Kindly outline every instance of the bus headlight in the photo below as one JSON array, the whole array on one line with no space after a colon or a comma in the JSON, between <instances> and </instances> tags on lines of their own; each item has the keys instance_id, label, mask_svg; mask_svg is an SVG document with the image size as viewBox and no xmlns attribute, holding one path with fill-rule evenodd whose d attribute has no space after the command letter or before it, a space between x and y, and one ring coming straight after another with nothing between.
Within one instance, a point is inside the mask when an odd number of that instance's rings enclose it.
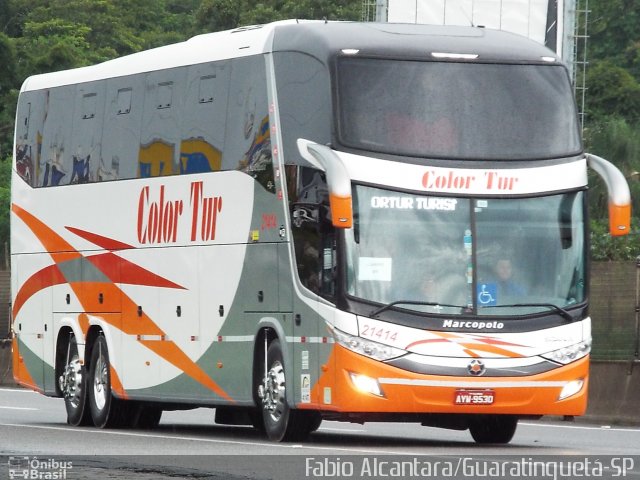
<instances>
[{"instance_id":1,"label":"bus headlight","mask_svg":"<svg viewBox=\"0 0 640 480\"><path fill-rule=\"evenodd\" d=\"M336 342L342 346L356 353L381 361L387 360L401 356L407 353L403 350L359 337L347 334L333 327L332 332Z\"/></svg>"},{"instance_id":2,"label":"bus headlight","mask_svg":"<svg viewBox=\"0 0 640 480\"><path fill-rule=\"evenodd\" d=\"M589 354L591 347L591 339L570 346L559 349L540 356L550 360L565 365L581 358Z\"/></svg>"}]
</instances>

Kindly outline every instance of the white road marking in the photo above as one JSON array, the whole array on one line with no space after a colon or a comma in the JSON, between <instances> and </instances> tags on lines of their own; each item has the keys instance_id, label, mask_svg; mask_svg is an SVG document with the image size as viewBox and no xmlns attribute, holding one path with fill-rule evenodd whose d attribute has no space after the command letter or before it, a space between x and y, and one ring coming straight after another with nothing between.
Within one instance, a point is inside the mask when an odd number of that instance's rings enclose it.
<instances>
[{"instance_id":1,"label":"white road marking","mask_svg":"<svg viewBox=\"0 0 640 480\"><path fill-rule=\"evenodd\" d=\"M39 393L37 392L32 390L17 388L0 388L0 392L7 392L14 393L12 392L19 393Z\"/></svg>"},{"instance_id":2,"label":"white road marking","mask_svg":"<svg viewBox=\"0 0 640 480\"><path fill-rule=\"evenodd\" d=\"M0 406L0 409L20 410L36 411L40 409L37 408L27 407L20 407L4 406Z\"/></svg>"},{"instance_id":3,"label":"white road marking","mask_svg":"<svg viewBox=\"0 0 640 480\"><path fill-rule=\"evenodd\" d=\"M321 427L317 430L320 431L325 431L329 432L330 431L334 432L347 433L360 433L368 431L365 429L357 429L337 428L325 427Z\"/></svg>"},{"instance_id":4,"label":"white road marking","mask_svg":"<svg viewBox=\"0 0 640 480\"><path fill-rule=\"evenodd\" d=\"M324 447L316 445L291 445L272 442L267 441L263 442L247 442L228 440L221 440L209 438L188 437L156 434L147 434L132 432L111 431L96 429L91 429L72 427L58 427L34 425L3 423L0 423L0 427L9 427L39 429L45 430L83 432L93 434L127 436L131 437L152 438L167 440L177 440L221 444L246 445L284 449L291 449L326 450L331 452L340 451L355 453L361 453L374 455L405 455L396 451L334 447ZM418 453L412 453L412 455L423 455Z\"/></svg>"},{"instance_id":5,"label":"white road marking","mask_svg":"<svg viewBox=\"0 0 640 480\"><path fill-rule=\"evenodd\" d=\"M530 426L548 428L563 428L567 429L588 430L608 431L623 432L629 432L636 433L640 432L640 428L626 427L617 427L613 428L609 426L602 426L594 425L590 426L586 425L582 426L576 425L561 425L545 423L521 422L520 421L519 425L523 425Z\"/></svg>"}]
</instances>

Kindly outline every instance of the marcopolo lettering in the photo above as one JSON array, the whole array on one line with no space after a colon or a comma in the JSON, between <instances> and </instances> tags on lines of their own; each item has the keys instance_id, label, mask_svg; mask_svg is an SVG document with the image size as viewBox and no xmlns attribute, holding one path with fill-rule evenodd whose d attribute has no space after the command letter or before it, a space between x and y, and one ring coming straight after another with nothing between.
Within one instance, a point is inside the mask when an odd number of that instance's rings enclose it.
<instances>
[{"instance_id":1,"label":"marcopolo lettering","mask_svg":"<svg viewBox=\"0 0 640 480\"><path fill-rule=\"evenodd\" d=\"M496 321L485 322L483 321L466 321L444 320L442 327L445 328L475 329L481 330L482 329L504 329L504 323Z\"/></svg>"}]
</instances>

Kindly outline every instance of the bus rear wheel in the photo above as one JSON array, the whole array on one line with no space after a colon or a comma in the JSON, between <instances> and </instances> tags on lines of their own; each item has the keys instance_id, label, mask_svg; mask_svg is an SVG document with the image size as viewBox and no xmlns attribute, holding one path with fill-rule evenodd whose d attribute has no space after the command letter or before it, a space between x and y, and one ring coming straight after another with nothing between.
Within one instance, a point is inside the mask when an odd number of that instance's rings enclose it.
<instances>
[{"instance_id":1,"label":"bus rear wheel","mask_svg":"<svg viewBox=\"0 0 640 480\"><path fill-rule=\"evenodd\" d=\"M300 441L305 439L316 425L314 413L290 408L286 398L287 387L283 357L280 345L280 341L276 339L269 346L267 352L267 368L266 375L260 388L260 396L262 400L262 410L264 429L269 439L276 441Z\"/></svg>"},{"instance_id":2,"label":"bus rear wheel","mask_svg":"<svg viewBox=\"0 0 640 480\"><path fill-rule=\"evenodd\" d=\"M477 443L484 444L505 444L510 442L514 435L518 424L518 417L511 415L478 415L471 418L469 425L470 432L473 438Z\"/></svg>"},{"instance_id":3,"label":"bus rear wheel","mask_svg":"<svg viewBox=\"0 0 640 480\"><path fill-rule=\"evenodd\" d=\"M59 378L59 385L64 397L65 407L67 414L67 424L75 426L87 425L91 423L91 418L88 407L86 409L87 399L87 372L85 366L80 362L77 343L75 336L71 335L67 347L67 353L63 372Z\"/></svg>"},{"instance_id":4,"label":"bus rear wheel","mask_svg":"<svg viewBox=\"0 0 640 480\"><path fill-rule=\"evenodd\" d=\"M103 335L99 335L96 339L92 349L88 381L88 397L90 410L94 425L99 428L110 428L126 426L131 423L132 411L130 403L114 397L111 390L111 377L109 355L106 341Z\"/></svg>"}]
</instances>

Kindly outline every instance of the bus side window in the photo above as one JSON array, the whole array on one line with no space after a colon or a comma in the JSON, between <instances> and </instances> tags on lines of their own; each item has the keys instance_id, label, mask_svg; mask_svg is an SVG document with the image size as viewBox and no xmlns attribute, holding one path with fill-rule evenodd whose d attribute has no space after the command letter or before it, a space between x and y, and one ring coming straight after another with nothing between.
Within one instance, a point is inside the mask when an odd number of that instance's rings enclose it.
<instances>
[{"instance_id":1,"label":"bus side window","mask_svg":"<svg viewBox=\"0 0 640 480\"><path fill-rule=\"evenodd\" d=\"M333 297L335 293L336 263L336 247L335 230L330 220L324 212L326 210L322 204L316 204L294 203L292 212L293 234L299 277L304 286L315 293L328 297Z\"/></svg>"},{"instance_id":2,"label":"bus side window","mask_svg":"<svg viewBox=\"0 0 640 480\"><path fill-rule=\"evenodd\" d=\"M288 189L291 206L292 229L299 277L303 285L315 293L325 296L333 296L335 289L334 285L335 269L335 237L331 223L328 217L329 208L326 181L323 174L317 170L306 167L291 166L287 166Z\"/></svg>"}]
</instances>

